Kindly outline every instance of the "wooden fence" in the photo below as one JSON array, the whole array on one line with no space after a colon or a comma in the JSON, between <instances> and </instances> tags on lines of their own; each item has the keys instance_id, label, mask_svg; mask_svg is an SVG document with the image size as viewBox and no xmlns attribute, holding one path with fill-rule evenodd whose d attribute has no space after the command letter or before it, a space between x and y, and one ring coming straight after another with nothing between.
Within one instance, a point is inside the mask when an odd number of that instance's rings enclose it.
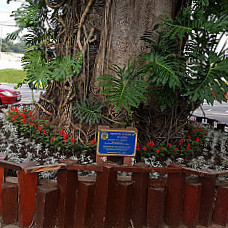
<instances>
[{"instance_id":1,"label":"wooden fence","mask_svg":"<svg viewBox=\"0 0 228 228\"><path fill-rule=\"evenodd\" d=\"M55 165L41 166L36 166L32 163L17 164L11 163L5 160L6 156L0 155L0 212L3 224L18 224L22 227L28 227L30 226L40 228L80 228L84 227L91 228L109 228L113 227L124 228L132 227L137 228L149 227L154 228L161 228L165 224L171 227L177 227L181 224L185 224L188 227L194 227L199 224L208 228L212 223L226 226L228 214L228 182L217 182L218 177L228 176L228 172L200 171L189 169L177 164L166 168L157 168L147 167L141 163L131 167L125 166L120 166L114 163L108 163L101 166L95 165L80 165L71 160L67 160ZM58 170L57 181L37 181L37 173L48 170ZM15 178L5 177L6 169L18 170L18 176L15 182ZM78 175L78 171L95 171L97 176L87 177ZM162 174L160 178L156 179L150 178L150 174L156 172ZM118 175L123 172L128 172L128 176Z\"/></svg>"}]
</instances>

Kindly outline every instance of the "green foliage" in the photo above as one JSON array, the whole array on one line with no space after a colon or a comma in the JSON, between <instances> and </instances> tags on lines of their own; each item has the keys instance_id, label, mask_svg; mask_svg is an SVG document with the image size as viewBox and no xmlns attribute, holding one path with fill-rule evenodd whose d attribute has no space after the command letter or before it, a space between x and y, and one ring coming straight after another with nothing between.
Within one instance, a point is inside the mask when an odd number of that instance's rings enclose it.
<instances>
[{"instance_id":1,"label":"green foliage","mask_svg":"<svg viewBox=\"0 0 228 228\"><path fill-rule=\"evenodd\" d=\"M48 16L48 10L44 1L42 0L34 1L30 0L26 0L22 5L22 6L15 11L14 11L12 15L15 19L16 24L19 29L12 33L7 36L7 39L15 40L19 35L20 33L26 29L27 29L27 33L25 36L24 35L27 46L37 45L41 43L46 34L52 34L52 31L50 27L49 29Z\"/></svg>"},{"instance_id":2,"label":"green foliage","mask_svg":"<svg viewBox=\"0 0 228 228\"><path fill-rule=\"evenodd\" d=\"M64 56L63 58L59 57L49 63L46 59L43 53L40 49L35 46L32 46L25 54L22 60L23 65L24 69L27 73L27 77L24 82L26 82L30 84L33 84L36 89L38 89L41 87L47 87L51 80L55 80L59 82L64 81L66 77L70 77L74 76L75 73L79 73L81 67L82 59L80 52L76 57Z\"/></svg>"},{"instance_id":3,"label":"green foliage","mask_svg":"<svg viewBox=\"0 0 228 228\"><path fill-rule=\"evenodd\" d=\"M56 58L55 49L53 45L51 49L48 44L55 42L56 36L54 30L55 26L52 23L53 18L51 16L50 10L48 9L44 0L33 1L31 0L26 0L19 9L13 12L16 23L19 28L18 30L8 36L8 39L14 39L18 37L19 33L26 29L28 31L24 37L26 44L28 48L22 61L23 63L24 69L27 73L27 78L23 81L26 83L33 84L33 87L38 88L43 87L47 87L51 80L54 80L58 82L62 82L67 78L74 76L75 74L79 74L81 68L82 60L81 53L74 57L66 56L61 57L57 56Z\"/></svg>"},{"instance_id":4,"label":"green foliage","mask_svg":"<svg viewBox=\"0 0 228 228\"><path fill-rule=\"evenodd\" d=\"M199 99L202 104L204 99L206 99L208 103L213 104L214 100L213 96L211 91L213 90L214 94L216 94L216 99L219 101L226 101L224 94L225 91L228 91L228 85L224 82L228 80L228 71L227 73L228 65L228 59L224 58L225 54L224 52L218 53L212 52L208 52L208 56L201 55L201 62L196 61L189 64L192 67L189 67L191 71L192 78L189 79L187 86L188 90L186 92L186 96L189 96L190 100L194 102Z\"/></svg>"},{"instance_id":5,"label":"green foliage","mask_svg":"<svg viewBox=\"0 0 228 228\"><path fill-rule=\"evenodd\" d=\"M137 108L141 101L145 99L144 95L148 84L144 80L142 77L142 73L138 67L137 68L135 62L132 64L128 64L128 66L121 68L114 64L110 69L116 74L114 75L106 75L99 77L101 87L104 87L103 93L107 96L105 100L112 104L116 105L115 111L120 110L123 106L129 114L131 107Z\"/></svg>"},{"instance_id":6,"label":"green foliage","mask_svg":"<svg viewBox=\"0 0 228 228\"><path fill-rule=\"evenodd\" d=\"M180 70L182 64L183 63L179 61L179 65L177 59L175 55L172 54L168 55L163 55L159 53L154 52L150 52L152 53L146 54L140 59L146 61L146 64L141 68L145 70L143 71L148 75L151 82L157 86L161 85L163 87L168 84L170 88L174 90L181 87L181 84L180 79L178 74Z\"/></svg>"},{"instance_id":7,"label":"green foliage","mask_svg":"<svg viewBox=\"0 0 228 228\"><path fill-rule=\"evenodd\" d=\"M85 99L87 100L82 100L81 102L76 104L76 105L73 109L75 117L79 119L81 123L84 122L90 125L93 124L99 124L102 117L102 112L103 104L98 102L94 102L94 101L90 99Z\"/></svg>"},{"instance_id":8,"label":"green foliage","mask_svg":"<svg viewBox=\"0 0 228 228\"><path fill-rule=\"evenodd\" d=\"M25 43L23 41L16 43L10 42L12 41L6 41L8 40L4 39L2 41L2 50L0 51L5 52L9 52L20 53L24 53L26 49Z\"/></svg>"},{"instance_id":9,"label":"green foliage","mask_svg":"<svg viewBox=\"0 0 228 228\"><path fill-rule=\"evenodd\" d=\"M158 99L161 109L164 110L167 106L171 106L175 103L179 96L185 96L190 103L199 102L203 103L204 99L211 105L214 101L212 93L216 94L218 102L226 101L224 94L228 89L226 82L228 79L227 74L228 62L225 58L225 51L223 48L218 54L216 50L224 33L228 31L228 16L223 4L228 4L227 0L218 2L214 0L210 1L202 0L200 1L187 1L187 4L179 12L177 16L173 19L166 14L162 22L156 26L153 31L145 33L142 39L147 42L150 51L141 57L144 62L142 69L147 76L151 85L151 95L160 89L169 95L170 104L168 104L166 99ZM161 96L164 98L168 96Z\"/></svg>"},{"instance_id":10,"label":"green foliage","mask_svg":"<svg viewBox=\"0 0 228 228\"><path fill-rule=\"evenodd\" d=\"M54 70L55 71L51 72L51 78L58 82L63 81L64 81L66 77L68 78L74 76L75 72L77 74L79 74L81 67L82 62L82 58L81 53L78 53L78 55L74 57L68 56L64 56L63 58L59 57L58 57L53 61L52 61L50 65Z\"/></svg>"},{"instance_id":11,"label":"green foliage","mask_svg":"<svg viewBox=\"0 0 228 228\"><path fill-rule=\"evenodd\" d=\"M50 76L52 69L46 61L43 55L43 52L40 50L36 48L30 48L25 54L23 58L22 59L23 67L27 74L27 76L25 80L24 79L24 83L34 84L36 89L40 88L41 84L44 87L46 87L51 79Z\"/></svg>"},{"instance_id":12,"label":"green foliage","mask_svg":"<svg viewBox=\"0 0 228 228\"><path fill-rule=\"evenodd\" d=\"M87 154L95 154L96 143L95 139L86 145L81 145L77 143L75 138L72 137L63 129L59 132L56 128L52 126L48 120L44 119L35 119L32 114L30 107L23 108L19 107L11 107L8 111L6 118L14 124L17 128L20 136L24 136L37 143L41 143L46 148L56 151L60 151L66 153L70 153Z\"/></svg>"},{"instance_id":13,"label":"green foliage","mask_svg":"<svg viewBox=\"0 0 228 228\"><path fill-rule=\"evenodd\" d=\"M137 148L137 152L139 153L142 158L149 158L153 156L161 160L165 161L168 157L172 159L176 159L177 157L182 158L190 157L194 157L197 155L201 155L205 142L206 142L207 130L196 123L194 122L189 121L186 125L185 133L187 133L181 138L177 139L172 143L164 144L166 143L157 143L155 144L153 140L145 145L140 145L138 144Z\"/></svg>"}]
</instances>

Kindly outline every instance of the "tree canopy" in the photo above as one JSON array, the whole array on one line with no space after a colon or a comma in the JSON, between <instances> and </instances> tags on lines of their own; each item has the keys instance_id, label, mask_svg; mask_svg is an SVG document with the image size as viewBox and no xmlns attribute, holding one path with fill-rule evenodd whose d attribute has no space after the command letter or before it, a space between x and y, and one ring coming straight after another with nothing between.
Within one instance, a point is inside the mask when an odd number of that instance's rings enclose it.
<instances>
[{"instance_id":1,"label":"tree canopy","mask_svg":"<svg viewBox=\"0 0 228 228\"><path fill-rule=\"evenodd\" d=\"M4 52L10 52L19 53L23 54L25 52L26 48L25 43L23 41L15 43L14 43L11 41L9 41L5 39L3 39L2 42L2 46L1 51Z\"/></svg>"}]
</instances>

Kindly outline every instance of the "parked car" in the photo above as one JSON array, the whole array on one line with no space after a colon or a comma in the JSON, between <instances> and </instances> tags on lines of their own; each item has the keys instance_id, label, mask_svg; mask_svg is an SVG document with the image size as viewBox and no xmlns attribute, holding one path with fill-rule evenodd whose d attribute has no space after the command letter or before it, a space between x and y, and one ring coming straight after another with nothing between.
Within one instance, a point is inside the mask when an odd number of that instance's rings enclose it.
<instances>
[{"instance_id":1,"label":"parked car","mask_svg":"<svg viewBox=\"0 0 228 228\"><path fill-rule=\"evenodd\" d=\"M0 83L0 105L3 104L12 104L16 103L20 101L22 96L20 92L21 91L18 91L4 85L1 85Z\"/></svg>"}]
</instances>

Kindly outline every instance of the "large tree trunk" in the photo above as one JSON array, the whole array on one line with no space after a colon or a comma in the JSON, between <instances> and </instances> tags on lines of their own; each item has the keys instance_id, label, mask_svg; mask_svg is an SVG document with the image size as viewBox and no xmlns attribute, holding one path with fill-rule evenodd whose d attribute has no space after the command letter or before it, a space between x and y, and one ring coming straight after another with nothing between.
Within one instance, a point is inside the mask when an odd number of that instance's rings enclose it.
<instances>
[{"instance_id":1,"label":"large tree trunk","mask_svg":"<svg viewBox=\"0 0 228 228\"><path fill-rule=\"evenodd\" d=\"M34 112L39 117L44 114L48 116L51 121L61 127L71 128L73 134L79 134L78 141L80 142L85 141L94 136L95 128L86 126L82 129L81 125L75 121L72 115L72 105L81 100L92 96L95 99L102 99L101 92L99 87L97 78L102 75L110 73L109 70L110 65L115 64L122 67L146 51L145 44L140 38L146 30L152 30L155 24L159 23L159 19L165 12L173 16L182 1L174 0L73 0L65 0L64 5L59 8L50 4L48 0L45 2L58 13L58 20L59 22L58 29L56 53L60 56L68 55L75 56L80 50L83 54L83 66L80 74L71 79L66 80L64 83L57 83L53 82L46 94L42 96ZM135 119L135 123L136 127L141 127L147 131L142 131L144 135L150 134L149 138L158 136L159 129L163 129L167 122L172 120L174 113L167 112L162 115L160 113L160 109L151 104L146 104L136 116L144 114L144 118ZM110 106L110 110L106 111L110 116L112 111ZM185 117L187 113L183 113ZM60 12L63 12L61 16Z\"/></svg>"}]
</instances>

